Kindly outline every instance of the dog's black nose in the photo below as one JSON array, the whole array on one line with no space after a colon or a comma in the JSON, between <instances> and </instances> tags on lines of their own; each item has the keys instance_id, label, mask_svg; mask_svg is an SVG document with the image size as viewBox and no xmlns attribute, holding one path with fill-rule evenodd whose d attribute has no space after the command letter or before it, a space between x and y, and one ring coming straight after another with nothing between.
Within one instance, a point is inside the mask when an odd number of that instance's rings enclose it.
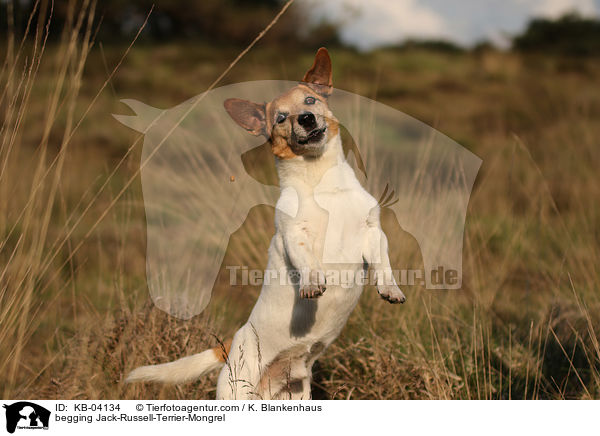
<instances>
[{"instance_id":1,"label":"dog's black nose","mask_svg":"<svg viewBox=\"0 0 600 436\"><path fill-rule=\"evenodd\" d=\"M316 127L316 119L313 113L308 112L304 112L298 116L298 123L307 130L311 130Z\"/></svg>"}]
</instances>

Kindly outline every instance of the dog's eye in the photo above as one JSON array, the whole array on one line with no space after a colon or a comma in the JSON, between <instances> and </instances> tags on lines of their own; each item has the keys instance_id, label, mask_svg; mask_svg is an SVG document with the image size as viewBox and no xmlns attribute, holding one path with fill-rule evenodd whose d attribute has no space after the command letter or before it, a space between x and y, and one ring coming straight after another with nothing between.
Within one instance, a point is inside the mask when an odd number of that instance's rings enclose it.
<instances>
[{"instance_id":1,"label":"dog's eye","mask_svg":"<svg viewBox=\"0 0 600 436\"><path fill-rule=\"evenodd\" d=\"M316 100L314 97L310 96L308 96L307 98L306 96L304 103L308 105L312 105L313 104L317 101Z\"/></svg>"},{"instance_id":2,"label":"dog's eye","mask_svg":"<svg viewBox=\"0 0 600 436\"><path fill-rule=\"evenodd\" d=\"M280 123L284 122L287 118L287 114L286 114L281 113L277 115L276 119L276 123L280 124Z\"/></svg>"}]
</instances>

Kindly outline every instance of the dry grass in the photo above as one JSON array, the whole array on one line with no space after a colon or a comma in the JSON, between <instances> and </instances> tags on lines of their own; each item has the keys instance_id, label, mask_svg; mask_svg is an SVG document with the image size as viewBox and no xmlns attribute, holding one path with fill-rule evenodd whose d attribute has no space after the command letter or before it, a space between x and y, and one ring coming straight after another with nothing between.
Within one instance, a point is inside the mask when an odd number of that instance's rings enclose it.
<instances>
[{"instance_id":1,"label":"dry grass","mask_svg":"<svg viewBox=\"0 0 600 436\"><path fill-rule=\"evenodd\" d=\"M340 338L325 353L315 368L314 394L318 398L600 398L600 349L598 342L600 303L600 216L599 147L600 88L596 86L600 63L593 59L525 58L506 53L444 54L417 51L397 52L388 50L366 55L343 51L332 52L337 86L373 97L428 122L478 154L484 160L469 206L465 237L463 290L443 292L407 288L408 303L401 307L387 305L368 288ZM108 83L107 78L127 48L92 45L94 29L93 5L73 3L72 21L64 28L61 42L49 46L44 38L50 3L42 2L22 45L18 35L8 40L0 80L0 382L3 398L213 398L216 374L191 385L176 387L122 385L123 373L140 364L164 362L208 348L229 335L246 319L259 289L227 286L228 271L223 268L208 312L187 322L176 320L151 307L145 283L145 229L141 191L137 174L140 148L132 145L139 137L116 123L109 114L122 111L117 97L133 97L163 108L200 93L225 69L236 53L196 44L133 48ZM286 53L258 46L231 71L228 81L298 78L313 54L291 49ZM234 235L224 263L264 268L272 225L272 210L255 207L243 228ZM401 232L389 236L397 268L415 255L415 242ZM120 198L118 194L133 176L133 182Z\"/></svg>"}]
</instances>

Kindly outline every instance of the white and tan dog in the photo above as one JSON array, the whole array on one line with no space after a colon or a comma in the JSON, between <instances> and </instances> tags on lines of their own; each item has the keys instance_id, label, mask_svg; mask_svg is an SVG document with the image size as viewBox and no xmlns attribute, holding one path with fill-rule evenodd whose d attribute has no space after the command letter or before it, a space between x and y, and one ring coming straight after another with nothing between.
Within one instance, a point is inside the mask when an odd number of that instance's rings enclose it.
<instances>
[{"instance_id":1,"label":"white and tan dog","mask_svg":"<svg viewBox=\"0 0 600 436\"><path fill-rule=\"evenodd\" d=\"M291 280L274 279L264 283L258 300L246 324L238 330L230 344L162 365L140 367L130 373L126 381L153 381L177 383L193 380L212 370L222 367L217 386L217 399L309 399L312 367L315 361L340 333L362 293L363 286L359 279L346 283L327 279L364 273L368 264L374 270L379 294L390 303L404 303L405 297L394 281L387 251L387 240L380 226L378 202L362 187L344 157L338 123L328 106L328 98L332 91L331 61L326 49L321 48L317 53L312 67L305 75L301 83L269 103L259 104L239 99L227 99L224 107L236 123L254 135L263 135L268 138L275 158L281 189L275 216L276 232L270 244L267 271L288 274Z\"/></svg>"}]
</instances>

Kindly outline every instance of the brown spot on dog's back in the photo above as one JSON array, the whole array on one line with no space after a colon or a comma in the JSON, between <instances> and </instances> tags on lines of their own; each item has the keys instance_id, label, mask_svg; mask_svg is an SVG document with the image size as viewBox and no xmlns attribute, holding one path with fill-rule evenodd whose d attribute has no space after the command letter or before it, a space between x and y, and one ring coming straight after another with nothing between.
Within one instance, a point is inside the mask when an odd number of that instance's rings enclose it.
<instances>
[{"instance_id":1,"label":"brown spot on dog's back","mask_svg":"<svg viewBox=\"0 0 600 436\"><path fill-rule=\"evenodd\" d=\"M212 348L212 350L216 357L220 362L225 362L229 353L231 347L232 341L232 339L227 339L227 340L223 342L222 346L220 346Z\"/></svg>"}]
</instances>

